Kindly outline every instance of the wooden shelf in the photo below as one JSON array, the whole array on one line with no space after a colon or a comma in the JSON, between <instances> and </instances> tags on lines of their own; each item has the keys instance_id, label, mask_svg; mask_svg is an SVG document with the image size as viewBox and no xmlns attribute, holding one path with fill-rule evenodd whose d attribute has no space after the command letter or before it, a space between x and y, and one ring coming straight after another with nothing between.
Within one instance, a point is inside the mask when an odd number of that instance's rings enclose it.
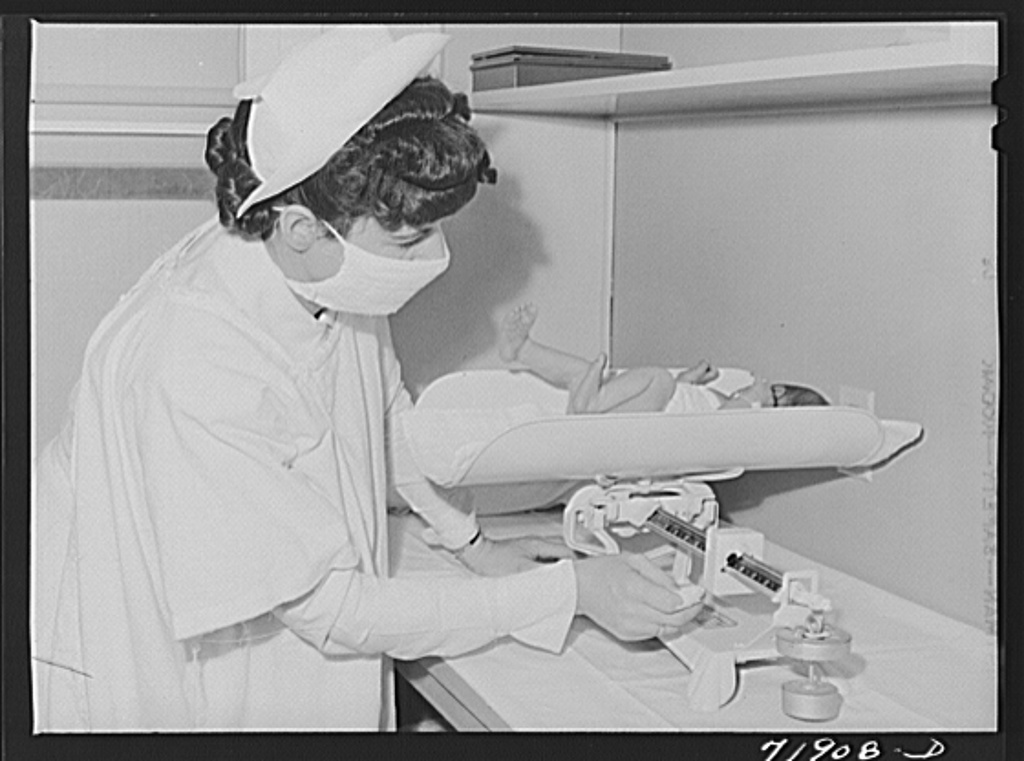
<instances>
[{"instance_id":1,"label":"wooden shelf","mask_svg":"<svg viewBox=\"0 0 1024 761\"><path fill-rule=\"evenodd\" d=\"M623 120L675 115L701 115L798 109L824 110L857 107L898 107L908 105L979 105L991 103L991 84L997 76L996 51L996 28L994 24L952 24L949 39L823 54L745 62L473 93L471 99L474 112L582 117Z\"/></svg>"}]
</instances>

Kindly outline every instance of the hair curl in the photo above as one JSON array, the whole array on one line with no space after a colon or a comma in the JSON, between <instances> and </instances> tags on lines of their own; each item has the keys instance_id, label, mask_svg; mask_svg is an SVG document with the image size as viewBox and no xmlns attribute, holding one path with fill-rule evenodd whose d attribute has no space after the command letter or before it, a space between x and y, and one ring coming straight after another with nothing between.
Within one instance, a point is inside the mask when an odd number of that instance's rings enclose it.
<instances>
[{"instance_id":1,"label":"hair curl","mask_svg":"<svg viewBox=\"0 0 1024 761\"><path fill-rule=\"evenodd\" d=\"M787 383L772 384L781 387L784 391L778 396L777 406L781 407L804 406L829 406L828 400L821 394L815 390L805 386Z\"/></svg>"},{"instance_id":2,"label":"hair curl","mask_svg":"<svg viewBox=\"0 0 1024 761\"><path fill-rule=\"evenodd\" d=\"M246 131L252 101L245 100L240 102L233 117L222 118L208 131L205 153L205 162L218 179L215 188L219 218L222 225L248 236L269 237L276 214L267 207L251 210L240 219L236 217L237 210L243 202L260 184L260 180L252 168L246 144Z\"/></svg>"},{"instance_id":3,"label":"hair curl","mask_svg":"<svg viewBox=\"0 0 1024 761\"><path fill-rule=\"evenodd\" d=\"M261 182L253 170L244 140L252 101L241 101L233 118L224 118L207 133L206 163L217 176L216 196L221 224L245 235L266 239L271 235L278 213L271 207L294 203L303 205L344 235L360 217L371 216L386 230L394 231L406 225L417 229L458 212L474 197L478 183L495 183L496 174L483 141L469 124L471 113L466 94L453 92L433 76L414 80L342 146L316 173L274 198L260 202L237 218L237 208Z\"/></svg>"}]
</instances>

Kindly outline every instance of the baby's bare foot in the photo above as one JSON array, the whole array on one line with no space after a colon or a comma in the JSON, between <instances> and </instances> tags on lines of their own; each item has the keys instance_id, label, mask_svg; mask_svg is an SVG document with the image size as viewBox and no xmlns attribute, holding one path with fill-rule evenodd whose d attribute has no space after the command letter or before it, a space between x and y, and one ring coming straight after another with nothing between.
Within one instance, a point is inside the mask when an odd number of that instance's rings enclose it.
<instances>
[{"instance_id":1,"label":"baby's bare foot","mask_svg":"<svg viewBox=\"0 0 1024 761\"><path fill-rule=\"evenodd\" d=\"M527 303L517 307L506 315L501 325L498 348L499 357L505 362L513 362L517 360L521 348L528 338L532 327L537 318L537 309L533 304Z\"/></svg>"}]
</instances>

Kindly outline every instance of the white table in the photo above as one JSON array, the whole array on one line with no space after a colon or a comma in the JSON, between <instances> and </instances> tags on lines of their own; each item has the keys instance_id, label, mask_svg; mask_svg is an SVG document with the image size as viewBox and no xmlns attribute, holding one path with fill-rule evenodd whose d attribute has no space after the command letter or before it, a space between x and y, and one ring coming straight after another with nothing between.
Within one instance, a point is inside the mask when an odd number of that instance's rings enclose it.
<instances>
[{"instance_id":1,"label":"white table","mask_svg":"<svg viewBox=\"0 0 1024 761\"><path fill-rule=\"evenodd\" d=\"M827 679L838 686L844 703L837 719L811 724L794 719L781 711L781 684L799 677L792 663L779 659L742 667L738 695L718 711L696 711L686 701L688 669L659 642L620 643L584 618L577 618L561 654L544 652L507 639L468 655L446 659L430 658L398 664L399 672L458 730L726 731L779 732L990 732L996 728L997 684L997 645L995 639L978 630L767 542L764 559L779 570L819 569L821 591L832 600L840 626L853 636L852 654L840 662L825 664ZM392 562L397 574L459 573L455 560L428 547L419 536L423 525L412 516L391 517ZM482 518L489 536L500 537L527 534L560 535L559 513L550 511Z\"/></svg>"}]
</instances>

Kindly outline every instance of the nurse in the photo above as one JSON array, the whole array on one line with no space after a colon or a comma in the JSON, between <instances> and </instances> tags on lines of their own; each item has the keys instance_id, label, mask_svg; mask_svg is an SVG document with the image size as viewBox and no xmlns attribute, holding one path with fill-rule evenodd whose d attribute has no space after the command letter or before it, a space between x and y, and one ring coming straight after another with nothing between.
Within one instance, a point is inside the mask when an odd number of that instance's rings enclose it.
<instances>
[{"instance_id":1,"label":"nurse","mask_svg":"<svg viewBox=\"0 0 1024 761\"><path fill-rule=\"evenodd\" d=\"M505 636L558 653L573 617L584 614L623 640L644 639L680 626L693 617L667 576L640 557L573 560L565 547L536 538L496 543L483 536L472 513L423 479L413 465L397 418L411 405L390 340L387 317L448 266L449 252L439 223L469 203L478 183L494 181L487 151L470 126L467 100L421 74L448 40L441 34L416 34L396 41L382 28L342 27L298 51L268 77L238 86L239 108L209 131L206 161L217 177L218 218L192 232L159 259L102 322L90 342L67 424L39 458L37 480L33 656L37 730L386 729L394 727L390 659L466 653ZM439 578L388 578L385 504L389 481L405 497L445 548L478 574Z\"/></svg>"}]
</instances>

